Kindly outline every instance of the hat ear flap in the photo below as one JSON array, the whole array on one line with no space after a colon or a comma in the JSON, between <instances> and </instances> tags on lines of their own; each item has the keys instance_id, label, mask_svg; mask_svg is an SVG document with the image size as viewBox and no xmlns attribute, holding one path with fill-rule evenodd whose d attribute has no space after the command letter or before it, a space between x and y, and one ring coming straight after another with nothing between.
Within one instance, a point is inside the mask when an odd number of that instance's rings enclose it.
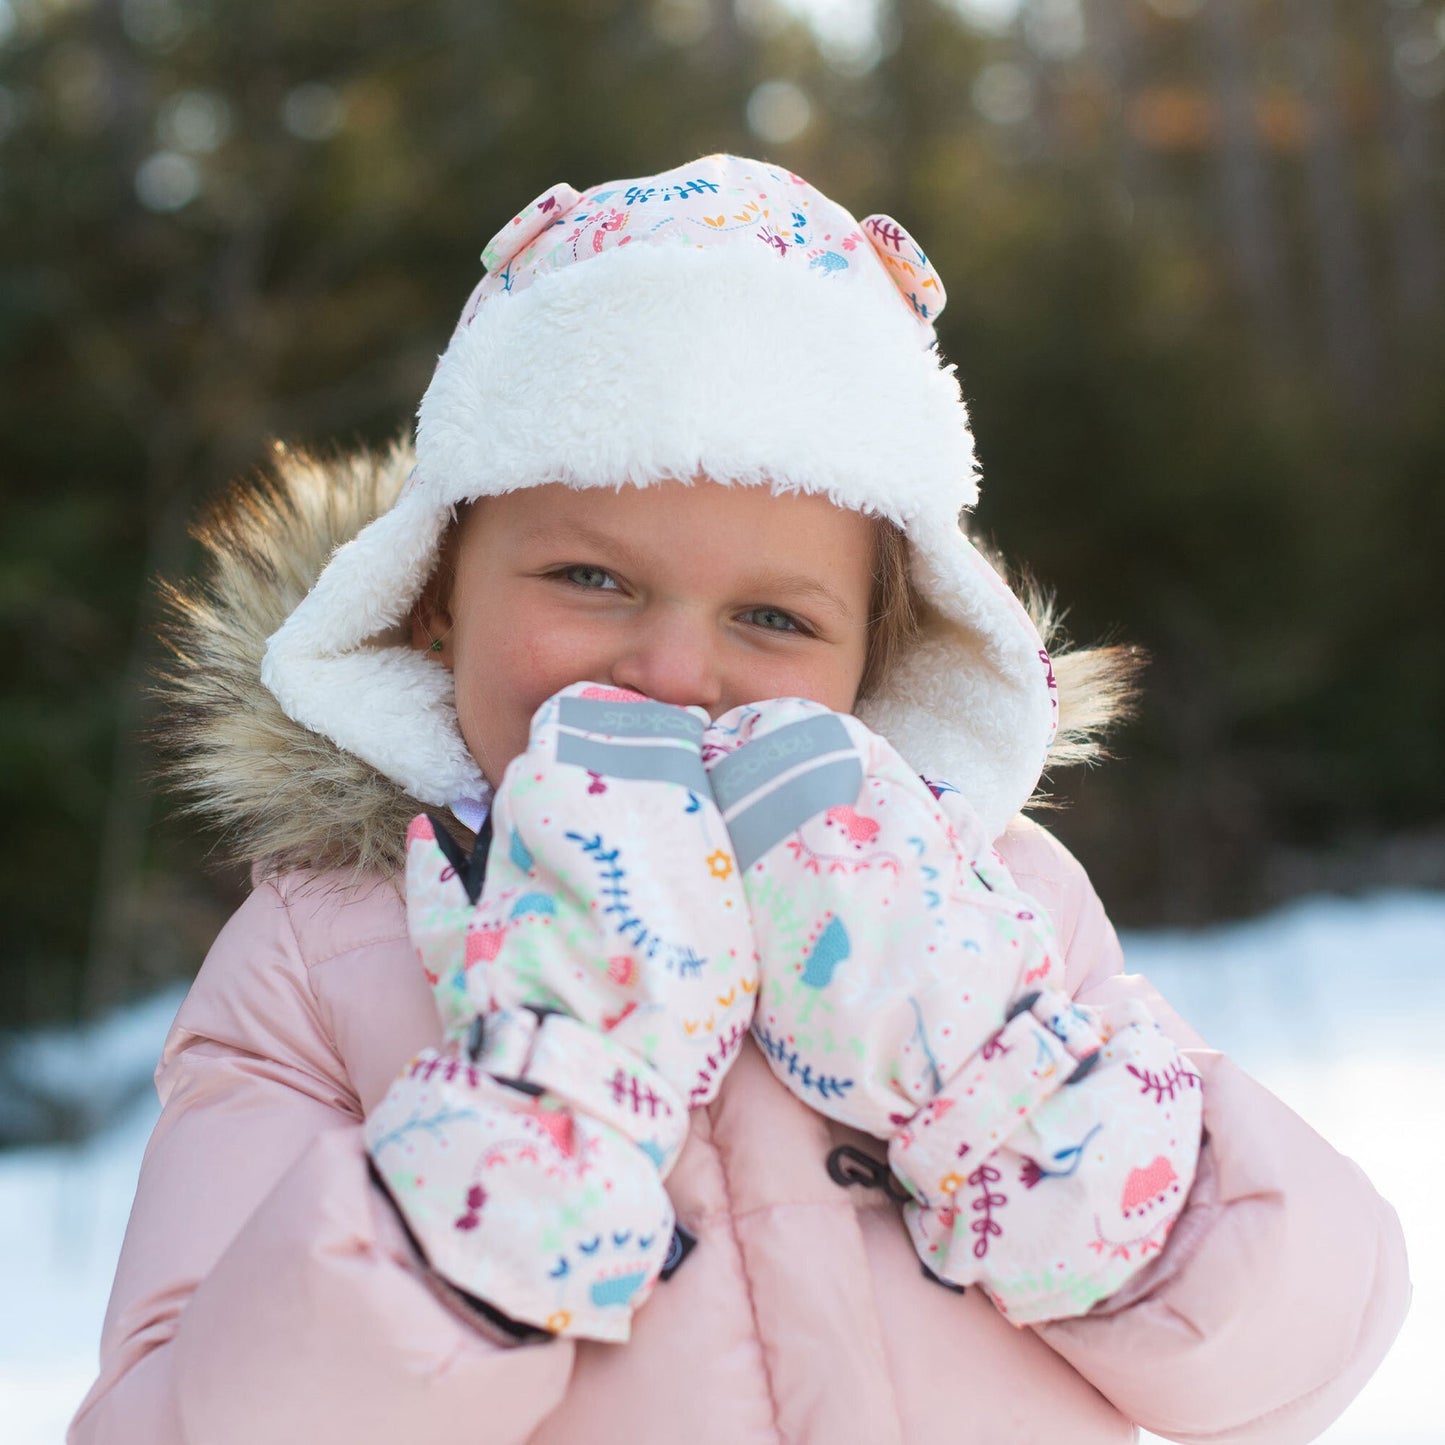
<instances>
[{"instance_id":1,"label":"hat ear flap","mask_svg":"<svg viewBox=\"0 0 1445 1445\"><path fill-rule=\"evenodd\" d=\"M453 676L438 660L396 636L433 571L451 511L449 498L430 495L436 484L410 484L396 503L335 552L308 594L268 641L260 676L288 716L370 764L422 803L445 807L460 797L476 796L486 783L457 725Z\"/></svg>"},{"instance_id":2,"label":"hat ear flap","mask_svg":"<svg viewBox=\"0 0 1445 1445\"><path fill-rule=\"evenodd\" d=\"M487 272L493 274L503 269L520 251L574 207L581 198L580 192L563 181L551 187L536 198L490 239L482 251L481 259Z\"/></svg>"},{"instance_id":3,"label":"hat ear flap","mask_svg":"<svg viewBox=\"0 0 1445 1445\"><path fill-rule=\"evenodd\" d=\"M939 275L913 237L895 219L879 213L867 216L861 223L862 231L884 264L889 276L920 320L932 325L946 305L946 294Z\"/></svg>"}]
</instances>

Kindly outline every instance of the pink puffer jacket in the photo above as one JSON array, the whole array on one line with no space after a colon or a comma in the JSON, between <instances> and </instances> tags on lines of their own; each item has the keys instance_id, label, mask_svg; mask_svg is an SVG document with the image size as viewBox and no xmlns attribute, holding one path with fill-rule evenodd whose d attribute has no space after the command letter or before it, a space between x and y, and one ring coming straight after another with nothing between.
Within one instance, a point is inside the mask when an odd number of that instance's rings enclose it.
<instances>
[{"instance_id":1,"label":"pink puffer jacket","mask_svg":"<svg viewBox=\"0 0 1445 1445\"><path fill-rule=\"evenodd\" d=\"M368 1178L360 1122L412 1054L440 1038L435 1004L406 937L403 903L389 880L294 874L258 887L220 935L171 1032L156 1079L165 1109L149 1148L103 1334L101 1374L71 1428L70 1442L219 1445L568 1442L751 1445L966 1441L1128 1442L1136 1422L1175 1441L1281 1444L1312 1439L1347 1405L1384 1355L1404 1316L1410 1291L1399 1221L1359 1170L1223 1056L1205 1047L1139 977L1122 976L1119 944L1080 866L1042 828L1019 819L999 847L1021 886L1050 908L1067 951L1069 985L1083 1002L1144 996L1203 1076L1207 1141L1191 1203L1163 1253L1125 1291L1080 1320L1016 1330L974 1289L960 1297L923 1277L895 1205L882 1191L839 1187L824 1168L830 1150L847 1142L877 1157L881 1146L811 1113L781 1086L749 1044L715 1102L697 1114L668 1191L698 1247L639 1314L626 1346L555 1341L504 1349L473 1328L429 1288L387 1203Z\"/></svg>"}]
</instances>

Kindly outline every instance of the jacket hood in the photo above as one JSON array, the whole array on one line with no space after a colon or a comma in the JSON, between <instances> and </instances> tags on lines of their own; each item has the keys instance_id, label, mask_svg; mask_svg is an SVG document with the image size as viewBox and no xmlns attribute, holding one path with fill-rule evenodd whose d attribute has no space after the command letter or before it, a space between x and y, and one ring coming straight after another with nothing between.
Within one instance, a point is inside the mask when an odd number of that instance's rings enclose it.
<instances>
[{"instance_id":1,"label":"jacket hood","mask_svg":"<svg viewBox=\"0 0 1445 1445\"><path fill-rule=\"evenodd\" d=\"M407 824L425 806L375 767L288 716L260 676L268 640L304 599L336 550L394 505L415 463L411 443L401 440L385 450L321 456L275 446L270 474L235 485L192 531L207 559L198 579L160 587L164 616L159 634L167 652L154 689L160 705L152 733L163 759L162 774L183 799L182 810L219 831L221 851L270 875L295 869L349 868L394 874L404 866ZM1135 663L1127 649L1051 650L1059 695L1059 726L1046 761L1051 768L1100 756L1096 736L1127 709ZM1047 646L1057 627L1047 601L1028 587L1020 595Z\"/></svg>"},{"instance_id":2,"label":"jacket hood","mask_svg":"<svg viewBox=\"0 0 1445 1445\"><path fill-rule=\"evenodd\" d=\"M333 552L393 504L414 462L409 444L400 442L383 451L323 457L275 445L269 475L235 485L191 531L207 556L202 577L182 585L160 584L164 618L159 634L169 656L160 669L156 692L160 705L153 735L161 753L163 776L184 799L183 810L219 830L223 853L269 874L296 869L351 868L394 872L404 866L406 825L424 806L370 765L287 716L259 676L267 640L306 596Z\"/></svg>"}]
</instances>

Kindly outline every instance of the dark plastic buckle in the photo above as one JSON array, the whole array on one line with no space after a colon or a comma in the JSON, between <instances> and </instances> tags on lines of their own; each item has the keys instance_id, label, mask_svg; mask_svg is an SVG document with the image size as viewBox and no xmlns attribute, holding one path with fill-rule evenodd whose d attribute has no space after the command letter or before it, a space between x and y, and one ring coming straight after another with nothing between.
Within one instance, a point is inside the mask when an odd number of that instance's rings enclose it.
<instances>
[{"instance_id":1,"label":"dark plastic buckle","mask_svg":"<svg viewBox=\"0 0 1445 1445\"><path fill-rule=\"evenodd\" d=\"M909 1203L914 1197L894 1177L886 1162L878 1160L853 1146L844 1145L835 1147L827 1156L826 1165L829 1176L836 1183L845 1188L857 1184L865 1188L877 1188L883 1190L895 1203Z\"/></svg>"}]
</instances>

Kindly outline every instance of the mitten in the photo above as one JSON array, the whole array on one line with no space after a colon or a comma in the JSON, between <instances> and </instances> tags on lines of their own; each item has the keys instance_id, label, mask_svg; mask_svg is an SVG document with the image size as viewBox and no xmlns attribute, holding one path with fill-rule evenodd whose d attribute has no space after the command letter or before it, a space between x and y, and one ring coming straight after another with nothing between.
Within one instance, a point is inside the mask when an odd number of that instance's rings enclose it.
<instances>
[{"instance_id":1,"label":"mitten","mask_svg":"<svg viewBox=\"0 0 1445 1445\"><path fill-rule=\"evenodd\" d=\"M790 698L734 710L711 725L704 744L711 780L743 874L763 964L754 1035L779 1079L817 1111L887 1141L889 1166L907 1192L906 1224L925 1268L947 1283L979 1285L1018 1324L1079 1315L1117 1289L1161 1246L1193 1180L1202 1119L1197 1079L1140 1005L1102 1012L1076 1006L1063 991L1063 959L1044 911L1016 888L973 812L957 793L942 802L885 741L856 720Z\"/></svg>"},{"instance_id":2,"label":"mitten","mask_svg":"<svg viewBox=\"0 0 1445 1445\"><path fill-rule=\"evenodd\" d=\"M366 1122L366 1138L374 1166L432 1269L458 1291L511 1320L566 1335L621 1341L663 1270L673 1243L674 1215L663 1183L686 1137L688 1109L712 1099L747 1033L757 988L756 950L726 831L711 799L699 754L705 714L660 705L618 690L580 683L546 702L533 719L528 749L509 766L494 801L486 873L425 816L412 822L408 840L408 930L442 1011L444 1043L414 1059Z\"/></svg>"}]
</instances>

